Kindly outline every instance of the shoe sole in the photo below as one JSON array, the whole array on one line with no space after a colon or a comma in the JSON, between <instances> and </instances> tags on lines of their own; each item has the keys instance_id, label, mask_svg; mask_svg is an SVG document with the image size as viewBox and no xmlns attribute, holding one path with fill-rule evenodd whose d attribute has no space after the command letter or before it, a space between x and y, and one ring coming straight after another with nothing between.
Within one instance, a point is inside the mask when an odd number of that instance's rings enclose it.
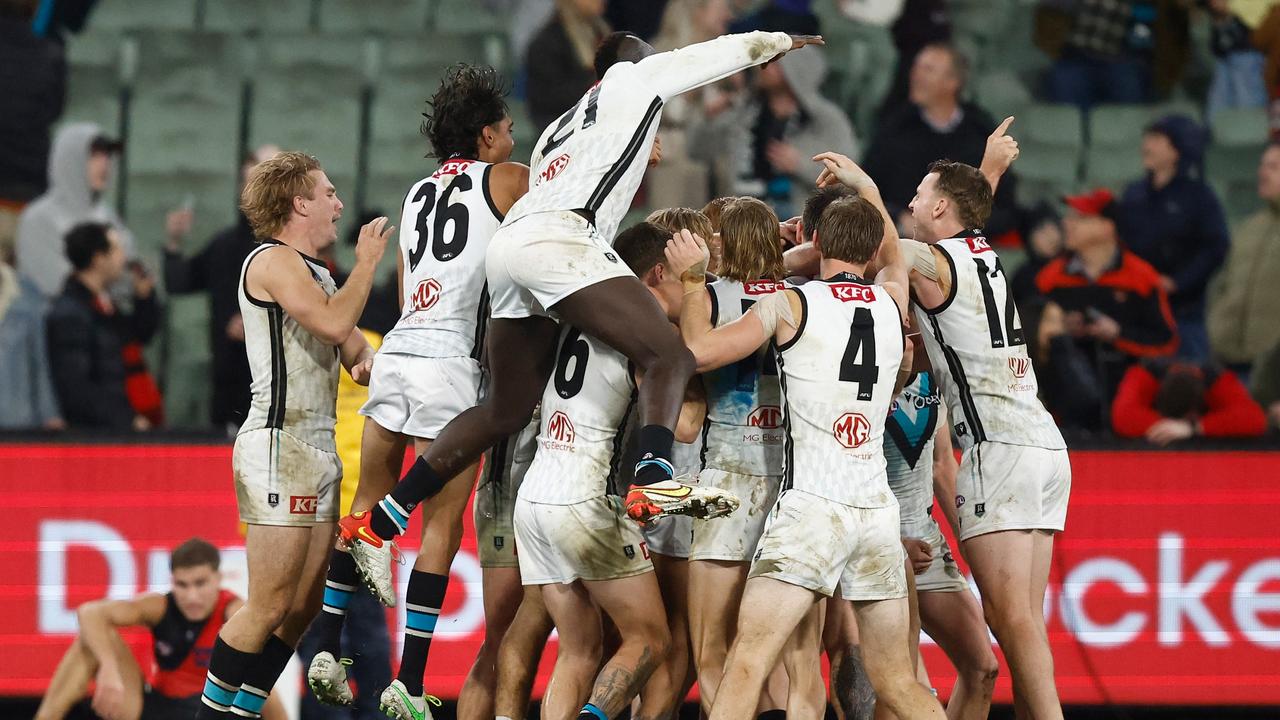
<instances>
[{"instance_id":1,"label":"shoe sole","mask_svg":"<svg viewBox=\"0 0 1280 720\"><path fill-rule=\"evenodd\" d=\"M399 707L385 704L380 702L379 707L379 711L393 720L416 720L412 714L401 714Z\"/></svg>"},{"instance_id":2,"label":"shoe sole","mask_svg":"<svg viewBox=\"0 0 1280 720\"><path fill-rule=\"evenodd\" d=\"M731 513L739 507L740 504L736 497L726 494L715 496L708 501L699 497L689 498L661 509L659 513L650 518L649 522L662 516L686 515L698 519L712 519L725 516Z\"/></svg>"},{"instance_id":3,"label":"shoe sole","mask_svg":"<svg viewBox=\"0 0 1280 720\"><path fill-rule=\"evenodd\" d=\"M325 679L315 679L308 677L308 685L316 699L324 704L337 707L348 707L353 705L353 700L344 700L335 684Z\"/></svg>"},{"instance_id":4,"label":"shoe sole","mask_svg":"<svg viewBox=\"0 0 1280 720\"><path fill-rule=\"evenodd\" d=\"M354 544L349 547L353 557L358 575L365 588L386 607L396 607L396 599L394 594L388 597L384 597L377 586L366 572L363 563L360 562L360 558L366 556L360 551L355 549Z\"/></svg>"}]
</instances>

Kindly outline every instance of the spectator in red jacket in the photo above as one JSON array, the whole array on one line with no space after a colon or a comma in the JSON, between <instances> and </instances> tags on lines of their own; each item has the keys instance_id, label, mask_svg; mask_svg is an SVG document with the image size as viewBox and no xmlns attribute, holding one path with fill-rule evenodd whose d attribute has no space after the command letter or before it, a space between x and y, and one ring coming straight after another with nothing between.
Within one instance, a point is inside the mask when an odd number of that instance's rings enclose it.
<instances>
[{"instance_id":1,"label":"spectator in red jacket","mask_svg":"<svg viewBox=\"0 0 1280 720\"><path fill-rule=\"evenodd\" d=\"M1167 296L1153 267L1122 246L1116 230L1115 215L1117 206L1109 190L1099 189L1086 194L1064 198L1068 208L1064 223L1066 255L1050 262L1037 274L1036 283L1041 293L1063 309L1067 329L1081 350L1094 359L1099 375L1097 379L1109 399L1129 365L1141 358L1171 355L1177 347L1177 335Z\"/></svg>"},{"instance_id":2,"label":"spectator in red jacket","mask_svg":"<svg viewBox=\"0 0 1280 720\"><path fill-rule=\"evenodd\" d=\"M1145 437L1148 441L1161 446L1196 436L1219 438L1228 437L1258 437L1266 432L1266 416L1260 405L1252 399L1247 389L1234 373L1214 366L1166 361L1149 361L1132 366L1125 375L1112 406L1112 422L1115 432L1122 437Z\"/></svg>"}]
</instances>

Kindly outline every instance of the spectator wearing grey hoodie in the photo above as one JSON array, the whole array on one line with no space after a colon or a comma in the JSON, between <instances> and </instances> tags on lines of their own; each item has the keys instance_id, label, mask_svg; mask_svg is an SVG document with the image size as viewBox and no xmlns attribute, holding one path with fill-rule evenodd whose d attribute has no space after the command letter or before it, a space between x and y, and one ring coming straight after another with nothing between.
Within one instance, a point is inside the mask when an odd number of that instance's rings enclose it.
<instances>
[{"instance_id":1,"label":"spectator wearing grey hoodie","mask_svg":"<svg viewBox=\"0 0 1280 720\"><path fill-rule=\"evenodd\" d=\"M814 170L813 155L829 150L855 155L859 153L859 144L850 120L836 104L823 97L819 89L828 69L821 53L792 53L760 68L755 76L753 90L737 106L690 130L690 152L696 159L711 163L720 155L731 152L736 177L727 194L756 196L767 201L781 218L799 214L813 186Z\"/></svg>"}]
</instances>

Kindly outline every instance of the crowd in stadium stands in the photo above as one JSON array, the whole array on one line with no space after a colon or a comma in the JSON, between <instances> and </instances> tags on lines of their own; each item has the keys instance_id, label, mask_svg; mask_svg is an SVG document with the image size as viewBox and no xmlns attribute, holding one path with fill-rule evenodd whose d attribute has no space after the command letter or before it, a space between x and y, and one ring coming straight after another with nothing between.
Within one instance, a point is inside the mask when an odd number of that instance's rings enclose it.
<instances>
[{"instance_id":1,"label":"crowd in stadium stands","mask_svg":"<svg viewBox=\"0 0 1280 720\"><path fill-rule=\"evenodd\" d=\"M1020 202L1016 171L1001 184L987 234L1010 262L1010 278L1045 401L1064 428L1077 432L1143 438L1160 445L1192 437L1259 436L1280 422L1280 234L1280 145L1268 145L1258 160L1259 211L1229 219L1203 168L1211 130L1190 117L1169 114L1144 126L1139 166L1119 193L1095 188L1054 203ZM92 16L93 1L0 0L0 66L24 72L0 71L0 95L14 111L0 114L0 415L0 429L149 429L164 424L161 399L142 348L157 332L160 310L154 274L161 275L165 294L207 293L210 299L211 399L210 424L233 429L248 404L248 370L236 297L239 266L254 242L243 216L200 248L182 247L192 224L189 208L170 213L166 228L133 228L152 237L165 233L162 272L152 273L133 253L133 234L104 199L123 146L106 131L85 122L56 126L63 109L67 71L64 47ZM537 132L570 107L595 80L591 63L596 43L613 28L629 28L665 50L752 28L819 34L818 2L890 35L899 57L874 120L859 139L847 108L822 93L832 56L802 52L674 100L664 115L662 164L652 170L645 191L649 206L699 206L715 196L750 195L767 200L783 219L797 214L816 174L810 156L829 148L860 157L909 237L908 205L928 162L945 157L977 165L996 117L970 98L968 64L948 0L691 0L633 3L598 0L485 0L511 17L510 48L525 61L516 85ZM1154 102L1168 97L1187 71L1193 23L1207 23L1212 79L1198 96L1209 125L1223 109L1280 106L1280 8L1266 2L1211 0L1200 5L1180 0L1042 0L1035 9L1033 43L1050 57L1039 99L1089 110L1101 104ZM275 149L265 146L244 160L246 168Z\"/></svg>"}]
</instances>

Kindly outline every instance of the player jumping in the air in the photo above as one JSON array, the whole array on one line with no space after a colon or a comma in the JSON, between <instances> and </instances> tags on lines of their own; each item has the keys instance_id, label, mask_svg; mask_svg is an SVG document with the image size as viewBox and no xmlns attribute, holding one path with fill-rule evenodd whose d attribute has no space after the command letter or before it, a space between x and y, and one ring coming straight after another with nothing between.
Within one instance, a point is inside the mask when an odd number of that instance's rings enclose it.
<instances>
[{"instance_id":1,"label":"player jumping in the air","mask_svg":"<svg viewBox=\"0 0 1280 720\"><path fill-rule=\"evenodd\" d=\"M482 403L451 421L395 488L374 510L344 518L341 531L363 573L378 583L389 582L390 540L404 531L409 515L418 504L442 491L448 481L491 446L524 427L553 368L558 327L551 314L625 355L646 378L639 399L641 457L627 501L629 515L641 521L670 511L704 515L724 514L736 506L736 499L721 491L674 481L670 459L675 425L694 362L647 289L612 251L609 242L630 205L649 159L665 100L809 44L822 43L820 38L758 32L724 37L662 54L631 34L615 33L601 45L595 63L600 81L540 137L533 156L531 191L513 207L490 245L485 262L493 305L488 339L492 385Z\"/></svg>"}]
</instances>

